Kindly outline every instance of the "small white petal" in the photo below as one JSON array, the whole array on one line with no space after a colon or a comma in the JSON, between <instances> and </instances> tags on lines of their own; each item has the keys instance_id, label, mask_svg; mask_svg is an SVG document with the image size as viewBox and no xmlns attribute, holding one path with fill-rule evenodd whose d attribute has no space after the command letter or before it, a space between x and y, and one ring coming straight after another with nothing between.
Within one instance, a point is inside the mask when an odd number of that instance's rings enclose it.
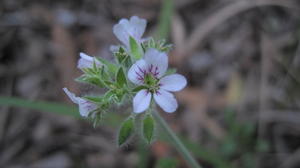
<instances>
[{"instance_id":1,"label":"small white petal","mask_svg":"<svg viewBox=\"0 0 300 168\"><path fill-rule=\"evenodd\" d=\"M79 97L76 97L74 93L70 92L67 88L63 88L64 92L66 93L73 103L78 104L79 108L79 113L80 111L81 116L86 117L88 116L90 112L96 109L97 109L97 105L93 103Z\"/></svg>"},{"instance_id":2,"label":"small white petal","mask_svg":"<svg viewBox=\"0 0 300 168\"><path fill-rule=\"evenodd\" d=\"M96 65L99 66L102 64L94 58L86 54L81 52L80 55L80 60L79 58L77 67L80 69L85 68L90 68L94 65L93 64L95 60Z\"/></svg>"},{"instance_id":3,"label":"small white petal","mask_svg":"<svg viewBox=\"0 0 300 168\"><path fill-rule=\"evenodd\" d=\"M114 53L119 51L120 47L119 45L111 45L109 50Z\"/></svg>"},{"instance_id":4,"label":"small white petal","mask_svg":"<svg viewBox=\"0 0 300 168\"><path fill-rule=\"evenodd\" d=\"M154 66L153 71L157 71L155 70L157 67L158 72L157 77L159 77L163 76L166 71L168 67L168 55L167 57L166 53L158 51L158 50L151 48L147 50L144 57L145 60L149 66L153 65Z\"/></svg>"},{"instance_id":5,"label":"small white petal","mask_svg":"<svg viewBox=\"0 0 300 168\"><path fill-rule=\"evenodd\" d=\"M127 47L129 47L129 34L128 30L130 26L128 20L126 19L121 19L118 24L114 25L113 30L113 32L118 39Z\"/></svg>"},{"instance_id":6,"label":"small white petal","mask_svg":"<svg viewBox=\"0 0 300 168\"><path fill-rule=\"evenodd\" d=\"M114 25L113 30L113 32L120 41L128 48L129 48L129 36L133 37L139 44L141 42L141 38L144 32L145 32L146 24L146 20L144 19L140 19L140 18L136 16L132 16L130 19L130 20L125 19L121 19L118 24Z\"/></svg>"},{"instance_id":7,"label":"small white petal","mask_svg":"<svg viewBox=\"0 0 300 168\"><path fill-rule=\"evenodd\" d=\"M147 70L147 66L146 62L142 59L136 62L136 63L132 65L128 72L128 79L132 82L139 85L143 84L144 80L144 76Z\"/></svg>"},{"instance_id":8,"label":"small white petal","mask_svg":"<svg viewBox=\"0 0 300 168\"><path fill-rule=\"evenodd\" d=\"M64 91L71 100L72 102L78 104L79 100L78 96L77 98L76 95L74 93L70 92L67 88L63 88Z\"/></svg>"},{"instance_id":9,"label":"small white petal","mask_svg":"<svg viewBox=\"0 0 300 168\"><path fill-rule=\"evenodd\" d=\"M156 93L154 94L154 98L157 104L166 112L171 113L175 111L177 109L178 105L176 100L173 94L170 93L162 89L161 89Z\"/></svg>"},{"instance_id":10,"label":"small white petal","mask_svg":"<svg viewBox=\"0 0 300 168\"><path fill-rule=\"evenodd\" d=\"M164 77L160 80L160 84L162 85L159 87L168 91L178 91L182 89L186 86L187 82L185 77L179 74L171 74L173 75L169 75Z\"/></svg>"},{"instance_id":11,"label":"small white petal","mask_svg":"<svg viewBox=\"0 0 300 168\"><path fill-rule=\"evenodd\" d=\"M145 89L141 90L135 95L135 96L133 100L133 108L135 113L140 113L144 111L149 107L151 100L151 93L149 92Z\"/></svg>"},{"instance_id":12,"label":"small white petal","mask_svg":"<svg viewBox=\"0 0 300 168\"><path fill-rule=\"evenodd\" d=\"M89 113L97 109L97 105L84 99L80 98L78 98L78 102L80 115L84 117L88 117Z\"/></svg>"},{"instance_id":13,"label":"small white petal","mask_svg":"<svg viewBox=\"0 0 300 168\"><path fill-rule=\"evenodd\" d=\"M140 18L136 16L132 16L130 19L130 26L129 33L133 38L137 40L137 42L141 42L141 38L145 31L146 25L146 20L144 19L140 19Z\"/></svg>"},{"instance_id":14,"label":"small white petal","mask_svg":"<svg viewBox=\"0 0 300 168\"><path fill-rule=\"evenodd\" d=\"M89 61L93 61L93 57L90 56L82 52L80 52L80 56L81 58L86 60Z\"/></svg>"}]
</instances>

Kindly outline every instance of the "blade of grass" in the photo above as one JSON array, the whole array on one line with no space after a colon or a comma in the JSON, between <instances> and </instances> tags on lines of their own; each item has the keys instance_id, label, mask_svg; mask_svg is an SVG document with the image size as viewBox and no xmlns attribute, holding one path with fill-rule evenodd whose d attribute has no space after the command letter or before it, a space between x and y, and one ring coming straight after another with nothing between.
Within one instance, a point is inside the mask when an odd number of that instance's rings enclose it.
<instances>
[{"instance_id":1,"label":"blade of grass","mask_svg":"<svg viewBox=\"0 0 300 168\"><path fill-rule=\"evenodd\" d=\"M62 115L66 115L71 116L76 118L80 118L80 116L78 112L78 108L74 106L65 105L60 103L51 102L41 101L33 101L20 98L0 96L0 106L9 106L25 108L41 111L43 111L55 113Z\"/></svg>"},{"instance_id":2,"label":"blade of grass","mask_svg":"<svg viewBox=\"0 0 300 168\"><path fill-rule=\"evenodd\" d=\"M162 6L159 19L158 28L154 35L155 39L164 39L168 38L168 36L170 29L171 21L174 7L173 0L163 0L162 2Z\"/></svg>"},{"instance_id":3,"label":"blade of grass","mask_svg":"<svg viewBox=\"0 0 300 168\"><path fill-rule=\"evenodd\" d=\"M10 97L0 96L0 106L8 106L15 107L24 108L45 112L55 113L59 115L65 115L77 118L78 119L85 119L79 115L78 107L74 105L74 106L67 105L60 103L44 101L35 101L14 97ZM103 123L108 124L114 127L117 127L122 119L123 118L119 115L114 113L108 113L103 121Z\"/></svg>"}]
</instances>

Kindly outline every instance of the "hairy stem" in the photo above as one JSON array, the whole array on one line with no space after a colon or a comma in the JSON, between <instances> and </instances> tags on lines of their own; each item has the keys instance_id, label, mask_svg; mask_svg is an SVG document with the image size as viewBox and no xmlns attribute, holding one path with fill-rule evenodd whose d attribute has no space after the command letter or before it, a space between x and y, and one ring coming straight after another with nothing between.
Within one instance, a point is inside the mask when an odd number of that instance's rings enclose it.
<instances>
[{"instance_id":1,"label":"hairy stem","mask_svg":"<svg viewBox=\"0 0 300 168\"><path fill-rule=\"evenodd\" d=\"M155 109L153 112L153 115L160 126L161 126L168 136L170 141L172 142L174 146L186 161L189 165L192 168L202 168L197 162L195 159L183 144L181 141L172 130L168 125L166 122L159 114Z\"/></svg>"}]
</instances>

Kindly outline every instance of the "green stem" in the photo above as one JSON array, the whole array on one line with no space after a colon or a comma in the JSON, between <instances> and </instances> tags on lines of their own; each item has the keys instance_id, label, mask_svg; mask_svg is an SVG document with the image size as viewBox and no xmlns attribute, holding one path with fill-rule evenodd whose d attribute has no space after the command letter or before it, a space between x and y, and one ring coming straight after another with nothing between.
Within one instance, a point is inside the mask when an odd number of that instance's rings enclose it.
<instances>
[{"instance_id":1,"label":"green stem","mask_svg":"<svg viewBox=\"0 0 300 168\"><path fill-rule=\"evenodd\" d=\"M192 168L202 168L197 162L191 154L183 144L179 138L176 135L168 125L164 119L160 116L158 112L154 110L153 112L153 116L154 116L156 120L164 130L167 134L170 140L178 151L190 166Z\"/></svg>"}]
</instances>

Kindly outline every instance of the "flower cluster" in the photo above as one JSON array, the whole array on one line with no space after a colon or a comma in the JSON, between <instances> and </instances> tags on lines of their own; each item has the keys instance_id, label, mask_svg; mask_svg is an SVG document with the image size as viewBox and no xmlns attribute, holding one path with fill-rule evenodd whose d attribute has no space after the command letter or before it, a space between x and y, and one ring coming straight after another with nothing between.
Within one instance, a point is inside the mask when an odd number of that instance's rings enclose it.
<instances>
[{"instance_id":1,"label":"flower cluster","mask_svg":"<svg viewBox=\"0 0 300 168\"><path fill-rule=\"evenodd\" d=\"M109 111L113 104L120 105L133 99L133 112L131 116L123 122L122 126L119 133L119 145L123 144L131 134L133 127L135 114L147 111L144 118L143 125L148 128L144 130L144 135L146 140L151 141L153 132L154 122L151 115L151 105L155 102L166 112L170 113L176 111L178 105L174 95L170 92L175 92L181 90L186 86L187 82L184 76L177 74L172 70L168 70L168 58L167 53L172 46L165 44L164 40L156 41L152 38L142 38L146 27L146 20L133 15L129 20L125 19L121 19L118 24L114 25L113 32L123 45L116 46L112 46L111 49L115 58L115 62L113 63L99 57L92 57L80 52L80 57L77 67L83 71L83 75L76 79L76 81L91 84L108 90L105 94L98 96L88 96L78 97L66 88L63 89L72 102L78 104L80 114L84 117L91 118L97 124L105 112Z\"/></svg>"}]
</instances>

